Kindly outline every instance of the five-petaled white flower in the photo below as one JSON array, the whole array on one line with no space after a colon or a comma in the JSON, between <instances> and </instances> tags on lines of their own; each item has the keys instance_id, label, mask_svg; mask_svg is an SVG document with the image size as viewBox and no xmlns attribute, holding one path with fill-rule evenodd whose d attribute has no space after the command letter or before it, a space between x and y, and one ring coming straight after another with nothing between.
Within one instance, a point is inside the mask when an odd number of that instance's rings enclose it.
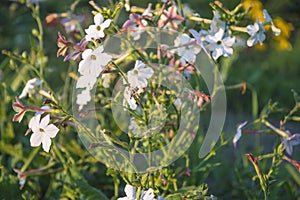
<instances>
[{"instance_id":1,"label":"five-petaled white flower","mask_svg":"<svg viewBox=\"0 0 300 200\"><path fill-rule=\"evenodd\" d=\"M76 102L79 106L79 110L91 100L90 91L93 87L97 80L97 79L104 68L111 60L112 56L106 53L103 53L103 46L100 46L95 49L96 50L86 49L82 54L83 61L80 61L78 70L81 75L78 79L76 84L76 88L86 88L82 93L77 95L77 99Z\"/></svg>"},{"instance_id":2,"label":"five-petaled white flower","mask_svg":"<svg viewBox=\"0 0 300 200\"><path fill-rule=\"evenodd\" d=\"M31 96L30 95L34 94L35 91L37 86L39 86L42 82L41 80L37 78L33 78L33 79L28 80L23 90L22 91L22 92L19 97L19 98L23 98L27 96L27 95Z\"/></svg>"},{"instance_id":3,"label":"five-petaled white flower","mask_svg":"<svg viewBox=\"0 0 300 200\"><path fill-rule=\"evenodd\" d=\"M172 50L172 53L177 52L177 53L181 58L180 60L182 64L186 64L186 62L192 63L190 62L195 62L196 58L196 54L200 52L201 48L200 46L196 45L196 40L192 38L191 38L186 34L182 34L176 38L174 42L174 46L179 48Z\"/></svg>"},{"instance_id":4,"label":"five-petaled white flower","mask_svg":"<svg viewBox=\"0 0 300 200\"><path fill-rule=\"evenodd\" d=\"M142 61L138 60L137 60L133 69L127 72L127 76L130 87L135 88L143 88L147 87L148 83L148 79L151 78L154 73L151 67L145 67L145 65Z\"/></svg>"},{"instance_id":5,"label":"five-petaled white flower","mask_svg":"<svg viewBox=\"0 0 300 200\"><path fill-rule=\"evenodd\" d=\"M104 30L110 26L111 20L111 19L104 20L103 16L99 13L94 16L94 25L90 25L87 30L86 28L85 31L87 35L85 37L87 42L88 41L94 40L97 39L105 37Z\"/></svg>"},{"instance_id":6,"label":"five-petaled white flower","mask_svg":"<svg viewBox=\"0 0 300 200\"><path fill-rule=\"evenodd\" d=\"M300 143L300 135L299 133L291 135L288 131L286 131L290 136L288 138L284 138L282 142L284 146L284 150L291 156L293 152L293 146L299 145Z\"/></svg>"},{"instance_id":7,"label":"five-petaled white flower","mask_svg":"<svg viewBox=\"0 0 300 200\"><path fill-rule=\"evenodd\" d=\"M36 147L41 145L41 143L44 150L44 151L49 152L51 144L51 138L54 138L57 134L59 130L55 125L51 124L49 124L50 116L51 115L47 115L43 118L42 118L40 122L41 115L36 115L38 116L34 116L30 121L28 125L29 127L33 132L33 133L30 138L30 142L31 146Z\"/></svg>"},{"instance_id":8,"label":"five-petaled white flower","mask_svg":"<svg viewBox=\"0 0 300 200\"><path fill-rule=\"evenodd\" d=\"M206 37L206 41L209 43L206 47L208 50L212 52L212 56L214 60L216 60L221 56L228 57L232 55L233 51L233 49L231 48L235 42L235 37L224 37L224 33L225 33L224 29L220 28L216 33L212 33L211 35L207 35Z\"/></svg>"},{"instance_id":9,"label":"five-petaled white flower","mask_svg":"<svg viewBox=\"0 0 300 200\"><path fill-rule=\"evenodd\" d=\"M100 73L103 69L110 61L112 57L112 56L106 53L103 53L104 48L102 47L104 46L100 46L95 49L96 50L86 49L82 54L82 56L83 60L79 63L79 67L78 70L82 75L87 74L96 74L99 76Z\"/></svg>"},{"instance_id":10,"label":"five-petaled white flower","mask_svg":"<svg viewBox=\"0 0 300 200\"><path fill-rule=\"evenodd\" d=\"M250 48L259 42L261 46L266 38L265 34L265 30L262 23L257 20L257 22L252 25L249 25L245 28L247 28L247 31L250 36L251 37L247 40L247 44Z\"/></svg>"}]
</instances>

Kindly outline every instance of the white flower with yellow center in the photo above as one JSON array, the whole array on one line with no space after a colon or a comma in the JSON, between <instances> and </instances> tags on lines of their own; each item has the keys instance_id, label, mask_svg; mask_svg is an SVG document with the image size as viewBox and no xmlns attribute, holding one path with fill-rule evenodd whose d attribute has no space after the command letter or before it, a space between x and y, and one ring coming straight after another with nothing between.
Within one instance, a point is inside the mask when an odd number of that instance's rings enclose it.
<instances>
[{"instance_id":1,"label":"white flower with yellow center","mask_svg":"<svg viewBox=\"0 0 300 200\"><path fill-rule=\"evenodd\" d=\"M85 37L87 42L88 41L94 40L97 39L105 37L104 30L110 26L111 20L111 19L104 20L103 16L99 13L94 16L94 25L90 25L87 30L86 28L85 31L87 35Z\"/></svg>"},{"instance_id":2,"label":"white flower with yellow center","mask_svg":"<svg viewBox=\"0 0 300 200\"><path fill-rule=\"evenodd\" d=\"M145 65L142 61L138 60L137 60L135 64L135 68L129 71L128 70L127 76L130 87L135 88L143 88L147 87L148 83L148 79L151 78L154 73L151 67L145 67Z\"/></svg>"},{"instance_id":3,"label":"white flower with yellow center","mask_svg":"<svg viewBox=\"0 0 300 200\"><path fill-rule=\"evenodd\" d=\"M33 133L30 138L30 143L32 147L36 147L41 145L41 143L44 150L44 151L49 152L51 144L51 138L54 138L57 134L59 130L55 125L51 124L49 124L50 119L50 115L47 115L41 120L40 121L41 115L36 115L38 116L34 116L30 121L28 125L29 127L33 132Z\"/></svg>"},{"instance_id":4,"label":"white flower with yellow center","mask_svg":"<svg viewBox=\"0 0 300 200\"><path fill-rule=\"evenodd\" d=\"M212 52L212 56L214 60L217 60L220 56L229 57L233 54L233 51L232 47L235 42L235 37L224 37L225 32L224 29L220 28L217 32L206 36L206 40L209 44L206 47L208 50Z\"/></svg>"}]
</instances>

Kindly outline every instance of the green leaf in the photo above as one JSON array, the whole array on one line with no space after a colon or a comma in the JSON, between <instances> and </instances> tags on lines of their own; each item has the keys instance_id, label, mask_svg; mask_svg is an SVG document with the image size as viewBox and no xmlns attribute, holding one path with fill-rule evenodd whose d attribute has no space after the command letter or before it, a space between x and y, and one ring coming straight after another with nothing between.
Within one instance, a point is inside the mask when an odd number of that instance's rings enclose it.
<instances>
[{"instance_id":1,"label":"green leaf","mask_svg":"<svg viewBox=\"0 0 300 200\"><path fill-rule=\"evenodd\" d=\"M73 183L75 184L79 194L80 194L80 199L89 200L99 199L100 200L108 200L108 198L103 193L103 192L92 186L88 184L86 180L83 177L78 171L77 169L73 168L71 170L70 168L71 177L74 182Z\"/></svg>"}]
</instances>

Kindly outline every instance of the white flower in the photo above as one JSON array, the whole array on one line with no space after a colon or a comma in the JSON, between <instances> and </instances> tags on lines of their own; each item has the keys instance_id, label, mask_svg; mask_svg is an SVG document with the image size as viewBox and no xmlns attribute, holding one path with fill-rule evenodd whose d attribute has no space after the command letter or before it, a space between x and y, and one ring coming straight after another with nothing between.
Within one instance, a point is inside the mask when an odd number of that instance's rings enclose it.
<instances>
[{"instance_id":1,"label":"white flower","mask_svg":"<svg viewBox=\"0 0 300 200\"><path fill-rule=\"evenodd\" d=\"M124 97L123 106L126 107L126 102L127 102L132 110L135 110L137 107L136 101L134 97L135 96L135 92L133 88L127 87L125 87L124 92Z\"/></svg>"},{"instance_id":2,"label":"white flower","mask_svg":"<svg viewBox=\"0 0 300 200\"><path fill-rule=\"evenodd\" d=\"M105 37L104 30L110 26L111 20L111 19L104 20L103 16L99 13L94 16L94 25L90 25L87 30L86 28L85 31L87 35L85 37L87 42L88 41L94 40L97 39Z\"/></svg>"},{"instance_id":3,"label":"white flower","mask_svg":"<svg viewBox=\"0 0 300 200\"><path fill-rule=\"evenodd\" d=\"M237 127L235 137L234 135L233 142L235 148L236 146L236 145L239 139L241 138L242 134L242 129L247 123L247 121L244 122Z\"/></svg>"},{"instance_id":4,"label":"white flower","mask_svg":"<svg viewBox=\"0 0 300 200\"><path fill-rule=\"evenodd\" d=\"M232 55L233 51L233 49L231 48L235 41L235 37L227 37L223 38L224 36L224 29L220 28L217 32L206 36L206 40L209 44L205 47L212 52L212 56L214 60L216 60L221 56L228 57Z\"/></svg>"},{"instance_id":5,"label":"white flower","mask_svg":"<svg viewBox=\"0 0 300 200\"><path fill-rule=\"evenodd\" d=\"M82 109L85 104L86 106L88 102L91 101L91 96L90 91L87 87L86 89L81 92L81 93L77 95L76 104L79 105L79 110L83 110Z\"/></svg>"},{"instance_id":6,"label":"white flower","mask_svg":"<svg viewBox=\"0 0 300 200\"><path fill-rule=\"evenodd\" d=\"M124 192L125 190L126 197L122 197L117 199L118 200L134 200L138 199L136 197L136 188L132 186L127 184L125 187ZM155 200L155 195L153 189L152 190L151 188L146 191L143 191L142 189L141 200ZM158 195L158 200L166 200L163 197L159 196Z\"/></svg>"},{"instance_id":7,"label":"white flower","mask_svg":"<svg viewBox=\"0 0 300 200\"><path fill-rule=\"evenodd\" d=\"M271 23L271 28L274 35L277 36L281 34L281 30L275 26L271 17L266 9L264 9L263 11L264 19L267 21L265 22Z\"/></svg>"},{"instance_id":8,"label":"white flower","mask_svg":"<svg viewBox=\"0 0 300 200\"><path fill-rule=\"evenodd\" d=\"M33 132L33 133L30 138L30 142L31 146L36 147L41 145L41 143L44 150L44 151L49 152L51 144L51 138L54 138L57 134L59 130L55 125L51 124L49 124L50 116L51 115L46 115L40 122L41 115L36 115L38 116L34 116L30 121L28 126Z\"/></svg>"},{"instance_id":9,"label":"white flower","mask_svg":"<svg viewBox=\"0 0 300 200\"><path fill-rule=\"evenodd\" d=\"M79 67L78 71L83 75L84 74L97 74L99 77L100 72L103 71L104 66L106 66L110 60L113 57L106 53L103 53L103 46L100 46L95 49L96 50L86 49L82 54L82 56L83 60L79 63Z\"/></svg>"},{"instance_id":10,"label":"white flower","mask_svg":"<svg viewBox=\"0 0 300 200\"><path fill-rule=\"evenodd\" d=\"M300 143L300 134L294 134L288 137L289 138L284 138L282 142L284 144L284 148L283 149L291 156L293 152L293 146L299 145ZM287 131L286 131L286 132L290 133Z\"/></svg>"},{"instance_id":11,"label":"white flower","mask_svg":"<svg viewBox=\"0 0 300 200\"><path fill-rule=\"evenodd\" d=\"M106 65L110 62L112 57L109 54L103 53L103 46L98 46L94 51L90 49L85 50L82 54L83 61L80 61L78 70L81 75L83 75L83 77L79 77L78 82L77 80L76 88L89 88L91 89L95 83L97 78L103 70Z\"/></svg>"},{"instance_id":12,"label":"white flower","mask_svg":"<svg viewBox=\"0 0 300 200\"><path fill-rule=\"evenodd\" d=\"M22 91L22 92L19 97L19 98L23 98L27 96L28 95L30 96L35 93L36 89L36 87L40 85L42 82L41 80L37 78L33 78L33 79L28 80L23 90Z\"/></svg>"},{"instance_id":13,"label":"white flower","mask_svg":"<svg viewBox=\"0 0 300 200\"><path fill-rule=\"evenodd\" d=\"M136 200L136 188L132 186L127 184L125 187L124 192L125 190L126 197L119 198L116 200Z\"/></svg>"},{"instance_id":14,"label":"white flower","mask_svg":"<svg viewBox=\"0 0 300 200\"><path fill-rule=\"evenodd\" d=\"M176 38L174 42L174 46L179 48L172 50L172 53L177 52L178 55L181 56L181 63L186 64L186 62L195 62L196 58L196 56L195 54L199 53L201 49L200 47L192 43L196 41L195 39L191 38L186 34L182 34Z\"/></svg>"},{"instance_id":15,"label":"white flower","mask_svg":"<svg viewBox=\"0 0 300 200\"><path fill-rule=\"evenodd\" d=\"M147 87L148 83L148 79L151 78L154 73L151 67L145 67L145 65L142 61L138 60L137 60L133 69L127 72L127 76L130 87L135 88L143 88Z\"/></svg>"},{"instance_id":16,"label":"white flower","mask_svg":"<svg viewBox=\"0 0 300 200\"><path fill-rule=\"evenodd\" d=\"M247 31L250 36L250 37L247 41L247 45L250 47L254 46L258 42L262 45L264 40L266 39L265 32L265 30L262 23L258 22L260 21L258 19L257 22L253 25L249 25L245 28L247 28Z\"/></svg>"}]
</instances>

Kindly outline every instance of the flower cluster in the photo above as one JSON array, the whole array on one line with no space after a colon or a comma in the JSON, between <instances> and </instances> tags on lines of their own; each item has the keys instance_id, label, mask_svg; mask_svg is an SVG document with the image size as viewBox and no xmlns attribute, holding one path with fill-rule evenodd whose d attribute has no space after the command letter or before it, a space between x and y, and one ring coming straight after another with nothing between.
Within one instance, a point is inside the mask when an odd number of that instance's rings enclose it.
<instances>
[{"instance_id":1,"label":"flower cluster","mask_svg":"<svg viewBox=\"0 0 300 200\"><path fill-rule=\"evenodd\" d=\"M57 47L58 46L57 56L63 56L65 61L72 59L78 61L77 76L72 72L72 76L76 81L76 93L74 109L82 113L89 113L88 104L97 102L101 107L93 110L109 109L113 110L113 103L115 99L103 98L107 94L113 93L115 88L111 87L120 78L122 86L122 91L115 96L122 96L122 103L118 102L129 117L130 124L126 127L128 135L119 137L123 132L119 134L109 133L108 129L117 129L109 123L100 125L103 138L98 137L98 132L89 135L89 147L97 147L97 141L112 139L106 143L127 149L130 162L135 162L135 153L143 154L148 151L160 150L169 144L179 135L181 141L185 141L196 138L197 127L188 123L181 123L180 117L187 118L192 122L196 121L192 113L192 109L187 108L189 103L199 110L205 109L205 106L215 100L200 90L205 90L200 83L200 74L195 72L199 64L200 52L204 53L214 64L221 65L221 60L230 58L235 53L238 41L242 41L244 47L251 47L266 40L266 31L269 27L276 37L282 32L277 28L268 12L263 10L264 21L257 20L254 24L239 27L242 19L235 16L244 16L248 13L237 8L230 12L218 2L213 3L213 19L203 19L195 13L187 17L174 1L166 1L153 9L150 3L147 8L139 8L130 6L130 2L126 0L124 5L129 17L119 28L115 17L123 4L118 4L118 9L114 10L100 8L93 2L95 10L92 24L85 29L81 29L82 16L78 18L71 13L55 15L48 15L47 20L48 25L55 23L57 19L63 24L68 36L73 35L69 41L63 34L58 33ZM37 78L28 80L22 92L13 104L13 108L17 113L12 120L20 123L27 112L35 112L34 116L29 120L27 134L32 133L30 137L30 143L32 147L42 146L43 150L48 153L51 147L52 141L60 131L59 127L67 120L72 119L76 125L78 119L69 113L59 101L61 97L55 98L52 91L48 85L49 92L40 89L44 86L43 70L36 72L43 81ZM165 190L163 194L177 191L177 181L172 170L163 170L172 168L162 163L158 172L152 172L150 161L149 168L145 176L120 172L127 184L125 188L125 196L117 199L122 200L134 200L139 199L146 200L165 199L158 195L160 189ZM171 39L171 44L164 41L160 41L155 52L145 49L155 36L146 42L142 36L149 32L150 27L156 30L162 30L177 36ZM282 149L291 156L294 146L300 144L299 134L292 135L285 131L275 128L267 123L265 125L279 134L282 139ZM38 89L43 96L43 107L27 106L23 101L27 97L32 98ZM120 54L106 51L107 43L114 35L120 36ZM238 126L233 141L235 147L242 136L244 127L249 125L247 121ZM190 176L188 155L184 154L187 161L180 174ZM249 159L257 169L258 160L248 153ZM283 156L282 158L299 168L299 163ZM191 88L184 88L181 82L189 82ZM219 74L214 70L213 75L217 84ZM163 85L163 81L176 86L168 88ZM215 87L211 92L213 96L219 88ZM170 152L163 152L162 157L168 156ZM182 128L183 134L179 133L178 128ZM188 22L193 22L191 26L187 28ZM176 153L181 154L180 149L176 149ZM92 91L97 93L93 98ZM113 161L116 157L110 156ZM196 196L200 194L191 192ZM209 197L214 200L214 195ZM87 132L93 131L87 128ZM115 185L120 184L116 180ZM186 196L180 194L180 198Z\"/></svg>"}]
</instances>

